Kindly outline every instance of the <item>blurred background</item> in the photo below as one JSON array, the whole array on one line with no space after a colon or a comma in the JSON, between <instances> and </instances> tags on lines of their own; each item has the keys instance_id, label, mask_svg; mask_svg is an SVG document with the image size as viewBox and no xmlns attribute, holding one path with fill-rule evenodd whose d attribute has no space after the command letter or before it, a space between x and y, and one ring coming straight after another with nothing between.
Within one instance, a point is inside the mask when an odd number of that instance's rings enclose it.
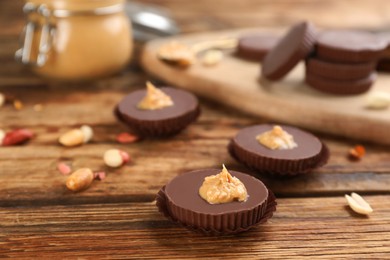
<instances>
[{"instance_id":1,"label":"blurred background","mask_svg":"<svg viewBox=\"0 0 390 260\"><path fill-rule=\"evenodd\" d=\"M138 2L132 1L127 2L166 8L169 10L183 32L192 32L208 30L217 30L233 28L265 26L265 27L284 26L288 26L298 21L305 19L309 20L322 27L337 27L377 29L387 29L390 25L390 2L386 0L242 0L238 1L234 0L216 0L212 1L204 0L191 1L169 0L146 0ZM17 30L22 28L24 21L19 19L22 15L22 8L25 1L19 0L5 1L0 2L0 15L1 28L0 33L1 37L13 35Z\"/></svg>"},{"instance_id":2,"label":"blurred background","mask_svg":"<svg viewBox=\"0 0 390 260\"><path fill-rule=\"evenodd\" d=\"M224 30L237 28L258 27L278 27L286 28L301 20L308 20L314 23L318 28L356 28L374 31L385 31L390 29L390 2L386 0L239 0L217 0L213 1L205 0L190 1L168 0L147 0L143 1L127 1L126 12L132 20L134 29L133 35L136 41L132 64L137 66L137 58L143 43L147 40L171 34ZM14 59L14 53L19 47L18 39L25 23L22 9L25 2L21 0L8 1L2 0L0 4L0 26L1 56L0 74L7 79L7 84L18 83L21 74L35 79L34 75L26 71L20 72L25 69L21 64L17 64ZM139 13L154 14L161 17L140 16ZM161 22L166 23L166 27L161 27ZM160 17L169 19L163 22Z\"/></svg>"}]
</instances>

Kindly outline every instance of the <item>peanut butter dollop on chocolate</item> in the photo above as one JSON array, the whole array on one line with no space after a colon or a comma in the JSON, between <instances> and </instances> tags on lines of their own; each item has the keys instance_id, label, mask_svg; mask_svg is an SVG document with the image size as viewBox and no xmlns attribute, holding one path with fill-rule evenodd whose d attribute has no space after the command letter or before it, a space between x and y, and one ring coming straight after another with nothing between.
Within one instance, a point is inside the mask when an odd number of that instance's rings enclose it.
<instances>
[{"instance_id":1,"label":"peanut butter dollop on chocolate","mask_svg":"<svg viewBox=\"0 0 390 260\"><path fill-rule=\"evenodd\" d=\"M256 139L259 143L272 150L277 150L275 149L281 150L292 149L298 146L295 142L293 136L288 133L282 129L283 128L278 125L274 126L272 130L263 133L256 136Z\"/></svg>"},{"instance_id":2,"label":"peanut butter dollop on chocolate","mask_svg":"<svg viewBox=\"0 0 390 260\"><path fill-rule=\"evenodd\" d=\"M223 169L219 174L206 177L205 178L203 183L199 190L200 196L210 204L218 204L231 202L235 200L241 201L246 201L248 196L247 191L243 183L237 178L232 176L223 164Z\"/></svg>"},{"instance_id":3,"label":"peanut butter dollop on chocolate","mask_svg":"<svg viewBox=\"0 0 390 260\"><path fill-rule=\"evenodd\" d=\"M147 92L144 98L138 103L137 108L144 110L152 110L161 109L165 107L173 106L173 102L170 96L169 96L159 89L155 87L152 83L148 82L146 84L147 88Z\"/></svg>"}]
</instances>

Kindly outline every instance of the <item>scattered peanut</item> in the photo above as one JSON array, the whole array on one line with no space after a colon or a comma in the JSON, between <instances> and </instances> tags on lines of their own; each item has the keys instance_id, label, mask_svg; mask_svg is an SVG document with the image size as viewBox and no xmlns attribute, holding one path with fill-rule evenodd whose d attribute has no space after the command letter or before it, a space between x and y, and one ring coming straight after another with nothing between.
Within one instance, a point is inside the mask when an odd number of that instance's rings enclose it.
<instances>
[{"instance_id":1,"label":"scattered peanut","mask_svg":"<svg viewBox=\"0 0 390 260\"><path fill-rule=\"evenodd\" d=\"M66 186L69 190L74 191L80 191L85 189L89 187L94 179L94 174L91 169L87 168L80 168L72 173L68 178L66 182Z\"/></svg>"},{"instance_id":2,"label":"scattered peanut","mask_svg":"<svg viewBox=\"0 0 390 260\"><path fill-rule=\"evenodd\" d=\"M350 149L349 152L349 158L352 160L359 160L363 158L365 154L365 150L364 146L360 145L356 145L355 147Z\"/></svg>"},{"instance_id":3,"label":"scattered peanut","mask_svg":"<svg viewBox=\"0 0 390 260\"><path fill-rule=\"evenodd\" d=\"M106 165L114 168L119 167L127 163L130 159L129 155L125 152L118 149L108 149L104 154L103 159Z\"/></svg>"},{"instance_id":4,"label":"scattered peanut","mask_svg":"<svg viewBox=\"0 0 390 260\"><path fill-rule=\"evenodd\" d=\"M73 129L69 131L60 136L59 141L62 145L70 147L73 146L82 145L80 144L84 143L84 136L83 132L79 129Z\"/></svg>"},{"instance_id":5,"label":"scattered peanut","mask_svg":"<svg viewBox=\"0 0 390 260\"><path fill-rule=\"evenodd\" d=\"M43 109L43 105L41 104L36 104L33 106L33 110L37 112L41 112Z\"/></svg>"},{"instance_id":6,"label":"scattered peanut","mask_svg":"<svg viewBox=\"0 0 390 260\"><path fill-rule=\"evenodd\" d=\"M93 135L93 131L91 127L84 125L81 128L77 129L73 129L61 135L59 139L59 143L63 145L68 147L77 146L88 142L92 139Z\"/></svg>"},{"instance_id":7,"label":"scattered peanut","mask_svg":"<svg viewBox=\"0 0 390 260\"><path fill-rule=\"evenodd\" d=\"M6 99L4 94L0 93L0 107L2 107L5 103Z\"/></svg>"},{"instance_id":8,"label":"scattered peanut","mask_svg":"<svg viewBox=\"0 0 390 260\"><path fill-rule=\"evenodd\" d=\"M373 210L369 204L359 195L358 194L353 192L350 196L346 194L345 197L346 198L348 203L352 210L356 212L357 213L367 215L373 212Z\"/></svg>"},{"instance_id":9,"label":"scattered peanut","mask_svg":"<svg viewBox=\"0 0 390 260\"><path fill-rule=\"evenodd\" d=\"M131 143L135 142L140 138L137 136L132 134L126 133L128 132L123 132L123 133L118 134L116 138L117 142L125 144L127 143Z\"/></svg>"},{"instance_id":10,"label":"scattered peanut","mask_svg":"<svg viewBox=\"0 0 390 260\"><path fill-rule=\"evenodd\" d=\"M5 133L1 128L0 131L0 147L2 145L4 137L5 137Z\"/></svg>"},{"instance_id":11,"label":"scattered peanut","mask_svg":"<svg viewBox=\"0 0 390 260\"><path fill-rule=\"evenodd\" d=\"M93 135L93 131L91 127L86 125L82 125L84 126L81 126L80 130L81 130L84 136L84 140L83 138L84 143L86 143L90 141L92 139Z\"/></svg>"},{"instance_id":12,"label":"scattered peanut","mask_svg":"<svg viewBox=\"0 0 390 260\"><path fill-rule=\"evenodd\" d=\"M389 108L390 102L390 93L381 91L376 91L367 96L365 108L370 109L380 110Z\"/></svg>"},{"instance_id":13,"label":"scattered peanut","mask_svg":"<svg viewBox=\"0 0 390 260\"><path fill-rule=\"evenodd\" d=\"M13 105L16 110L20 110L23 109L24 105L23 104L20 100L16 99L13 101Z\"/></svg>"},{"instance_id":14,"label":"scattered peanut","mask_svg":"<svg viewBox=\"0 0 390 260\"><path fill-rule=\"evenodd\" d=\"M94 178L98 180L104 180L106 177L106 172L102 171L98 171L100 172L94 172Z\"/></svg>"},{"instance_id":15,"label":"scattered peanut","mask_svg":"<svg viewBox=\"0 0 390 260\"><path fill-rule=\"evenodd\" d=\"M223 52L219 50L208 50L204 55L202 58L202 64L205 66L214 66L221 62L221 61L223 58Z\"/></svg>"},{"instance_id":16,"label":"scattered peanut","mask_svg":"<svg viewBox=\"0 0 390 260\"><path fill-rule=\"evenodd\" d=\"M2 140L1 145L5 146L9 146L22 144L26 142L31 139L34 135L35 134L31 131L27 129L15 129L17 130L13 130L6 133L5 134Z\"/></svg>"},{"instance_id":17,"label":"scattered peanut","mask_svg":"<svg viewBox=\"0 0 390 260\"><path fill-rule=\"evenodd\" d=\"M72 171L70 166L67 164L63 162L59 162L61 163L58 163L57 168L60 172L61 174L65 175L69 175L71 172Z\"/></svg>"}]
</instances>

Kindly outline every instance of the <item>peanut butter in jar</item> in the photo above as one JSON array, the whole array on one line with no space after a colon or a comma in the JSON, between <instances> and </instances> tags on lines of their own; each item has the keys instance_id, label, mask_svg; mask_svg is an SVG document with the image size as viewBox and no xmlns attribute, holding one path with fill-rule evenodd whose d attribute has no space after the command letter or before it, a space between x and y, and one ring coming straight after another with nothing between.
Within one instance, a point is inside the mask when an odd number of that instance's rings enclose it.
<instances>
[{"instance_id":1,"label":"peanut butter in jar","mask_svg":"<svg viewBox=\"0 0 390 260\"><path fill-rule=\"evenodd\" d=\"M28 19L24 32L24 38L23 47L17 51L16 56L22 63L32 65L32 69L38 74L50 78L65 80L83 80L97 78L113 74L119 71L128 63L132 52L131 27L128 19L124 12L124 0L31 0L23 7Z\"/></svg>"}]
</instances>

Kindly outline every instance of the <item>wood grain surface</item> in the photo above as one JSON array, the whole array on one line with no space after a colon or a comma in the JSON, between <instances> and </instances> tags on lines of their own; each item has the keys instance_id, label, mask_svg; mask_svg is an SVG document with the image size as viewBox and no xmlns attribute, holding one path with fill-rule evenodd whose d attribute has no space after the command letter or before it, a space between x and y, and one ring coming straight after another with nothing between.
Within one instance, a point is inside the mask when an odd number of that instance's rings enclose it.
<instances>
[{"instance_id":1,"label":"wood grain surface","mask_svg":"<svg viewBox=\"0 0 390 260\"><path fill-rule=\"evenodd\" d=\"M251 172L233 160L226 152L227 142L243 127L268 121L247 115L201 98L202 114L198 121L176 137L162 140L145 140L129 145L117 144L114 136L127 129L115 120L111 110L127 92L143 87L145 80L152 79L137 66L128 67L124 72L109 78L86 83L61 83L42 80L15 62L12 55L18 46L18 35L24 22L20 12L22 1L0 1L0 91L22 100L24 108L18 111L8 104L0 109L0 128L5 130L26 127L36 132L36 137L24 146L0 147L0 258L24 259L33 258L99 259L103 258L154 259L214 258L219 259L300 259L304 258L341 259L388 259L390 254L390 152L387 146L363 143L368 153L361 161L353 162L347 159L348 150L356 143L352 140L316 133L330 148L331 156L328 164L309 175L287 179L277 179L258 175L277 195L278 206L276 214L269 222L248 232L235 236L207 237L192 233L171 223L159 214L154 204L155 193L173 177L188 170L219 166L225 162L230 169ZM299 19L309 18L323 26L343 26L382 29L389 24L387 1L337 1L333 0L275 1L260 0L226 1L196 1L157 0L144 2L164 5L170 9L184 32L204 31L254 26L287 26ZM75 167L87 166L93 169L105 169L109 173L104 181L95 181L88 190L76 194L65 189L65 178L55 169L58 161L70 162ZM76 148L65 148L57 145L59 134L82 124L88 124L96 131L92 143ZM118 170L107 169L103 166L102 155L106 149L117 147L128 151L134 162ZM362 217L354 213L347 207L343 194L355 191L363 195L375 210L371 217ZM39 112L33 110L34 104L43 104L43 110Z\"/></svg>"},{"instance_id":2,"label":"wood grain surface","mask_svg":"<svg viewBox=\"0 0 390 260\"><path fill-rule=\"evenodd\" d=\"M377 211L370 218L360 217L346 208L343 197L324 198L278 199L278 212L268 223L256 229L234 236L208 237L188 231L168 222L156 211L153 203L122 203L76 205L70 210L68 206L48 206L36 208L5 208L1 209L3 231L0 235L1 240L6 235L0 251L0 256L7 256L12 258L31 257L55 258L60 253L63 258L135 258L154 259L213 258L239 259L244 258L263 259L320 258L333 259L338 258L359 259L366 258L386 259L390 253L390 227L387 222L390 211L390 196L368 196L367 199Z\"/></svg>"}]
</instances>

